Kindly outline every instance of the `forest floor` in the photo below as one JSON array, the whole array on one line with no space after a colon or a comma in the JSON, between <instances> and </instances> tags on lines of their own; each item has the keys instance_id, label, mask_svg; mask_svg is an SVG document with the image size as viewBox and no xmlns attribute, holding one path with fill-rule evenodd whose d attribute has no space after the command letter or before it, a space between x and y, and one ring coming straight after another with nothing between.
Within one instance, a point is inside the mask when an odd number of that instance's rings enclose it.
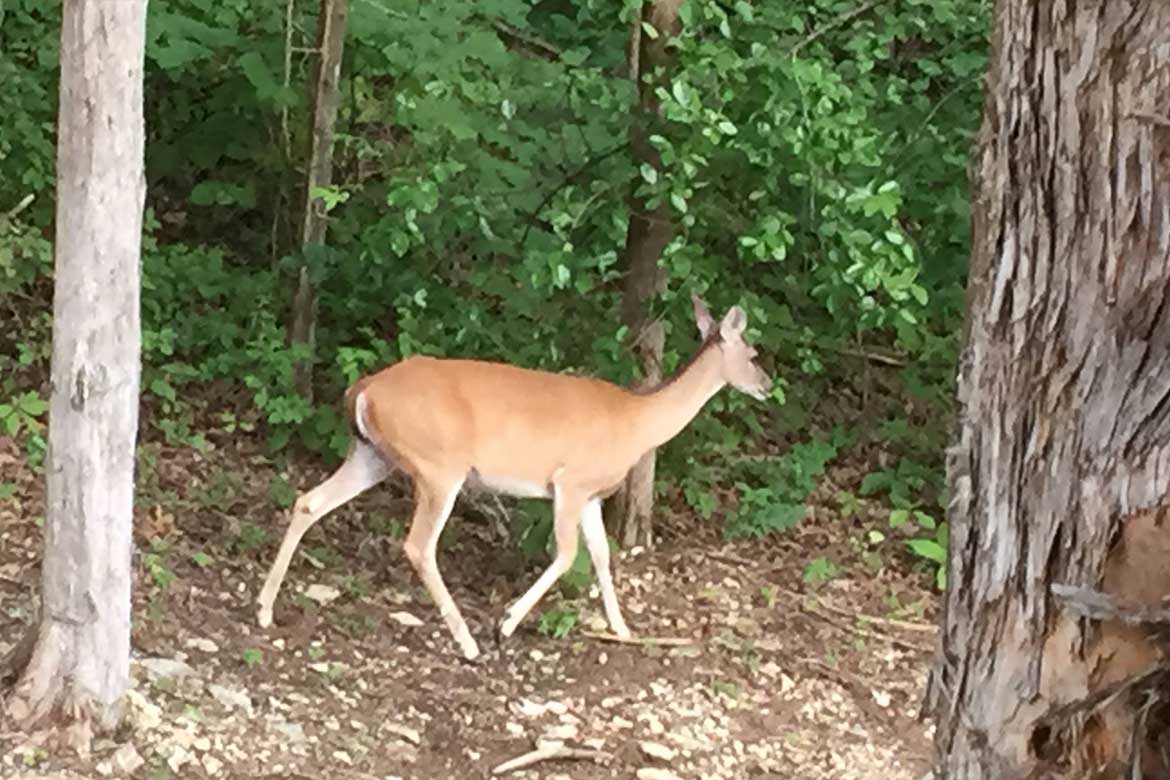
<instances>
[{"instance_id":1,"label":"forest floor","mask_svg":"<svg viewBox=\"0 0 1170 780\"><path fill-rule=\"evenodd\" d=\"M805 522L783 535L727 544L716 524L664 509L657 520L660 540L652 550L618 554L613 562L619 597L635 636L690 639L688 646L616 644L588 634L604 627L597 593L550 593L511 639L497 646L492 631L504 607L530 584L543 562L524 562L470 502L459 501L440 553L440 567L486 656L474 666L462 661L393 537L410 511L399 484L371 491L311 529L277 599L276 626L262 631L255 622L255 598L286 524L280 504L325 474L316 466L281 475L260 455L149 446L143 448L136 527L132 687L126 724L117 735L97 740L88 759L46 749L42 735L15 734L0 714L0 777L412 778L434 780L491 777L492 768L549 740L605 753L604 764L581 758L543 761L507 775L513 778L681 780L727 778L920 780L928 771L930 727L917 718L933 644L937 598L929 574L914 570L903 556L866 554L862 522L887 510L867 505L847 521L836 510L836 486L855 484L863 470L831 465ZM42 541L43 479L27 471L12 442L0 438L0 471L17 492L0 502L0 658L32 623ZM804 578L808 562L823 555L836 563L834 575L814 585ZM577 622L562 639L537 629L544 626Z\"/></svg>"}]
</instances>

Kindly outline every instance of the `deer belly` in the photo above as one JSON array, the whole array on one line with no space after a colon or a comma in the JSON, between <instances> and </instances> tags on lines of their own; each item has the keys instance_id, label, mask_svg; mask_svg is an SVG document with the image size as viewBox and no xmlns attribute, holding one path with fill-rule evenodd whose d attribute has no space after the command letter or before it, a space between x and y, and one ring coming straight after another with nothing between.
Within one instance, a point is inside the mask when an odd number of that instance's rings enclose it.
<instances>
[{"instance_id":1,"label":"deer belly","mask_svg":"<svg viewBox=\"0 0 1170 780\"><path fill-rule=\"evenodd\" d=\"M549 485L533 481L491 475L476 471L471 478L492 492L519 498L551 498L552 496Z\"/></svg>"}]
</instances>

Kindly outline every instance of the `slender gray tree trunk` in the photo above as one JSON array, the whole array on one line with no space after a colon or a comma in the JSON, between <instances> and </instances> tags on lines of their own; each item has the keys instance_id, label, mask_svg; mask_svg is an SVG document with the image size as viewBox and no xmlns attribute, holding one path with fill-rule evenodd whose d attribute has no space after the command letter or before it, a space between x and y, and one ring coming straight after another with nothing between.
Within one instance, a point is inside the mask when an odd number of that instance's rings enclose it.
<instances>
[{"instance_id":1,"label":"slender gray tree trunk","mask_svg":"<svg viewBox=\"0 0 1170 780\"><path fill-rule=\"evenodd\" d=\"M666 275L659 262L674 233L669 204L662 203L651 209L644 198L633 196L630 201L630 215L624 252L625 280L622 305L622 320L629 328L636 358L642 373L641 387L651 387L661 381L664 335L661 326L651 319L651 304L666 284ZM630 75L637 85L638 102L630 136L631 148L636 160L661 168L661 162L657 153L647 140L652 132L650 125L661 112L655 89L669 83L671 59L666 43L680 31L679 14L681 0L648 0L642 5L641 16L632 23L627 49L627 62ZM638 545L651 546L653 539L652 518L656 452L652 450L644 455L629 472L620 488L607 503L606 510L611 528L619 544L626 548ZM655 37L643 34L642 24L651 25L659 34Z\"/></svg>"},{"instance_id":2,"label":"slender gray tree trunk","mask_svg":"<svg viewBox=\"0 0 1170 780\"><path fill-rule=\"evenodd\" d=\"M931 683L939 777L967 780L1039 777L1170 778L1170 706L1167 699L1166 648L1139 613L1170 594L1170 7L1159 0L1036 3L1029 0L998 0L981 141L972 167L974 235L965 341L959 376L960 419L955 443L948 456L950 548L942 653Z\"/></svg>"},{"instance_id":3,"label":"slender gray tree trunk","mask_svg":"<svg viewBox=\"0 0 1170 780\"><path fill-rule=\"evenodd\" d=\"M302 252L308 252L325 243L328 224L323 201L313 193L319 189L329 187L332 181L332 155L336 118L340 99L339 84L345 36L348 0L321 0L317 43L319 52L312 91L313 107L302 223ZM300 394L307 399L312 399L312 354L315 349L318 300L317 292L307 265L300 269L297 289L294 296L290 343L307 345L311 356L296 366L295 384Z\"/></svg>"},{"instance_id":4,"label":"slender gray tree trunk","mask_svg":"<svg viewBox=\"0 0 1170 780\"><path fill-rule=\"evenodd\" d=\"M140 367L140 250L145 187L144 172L143 73L146 0L66 0L60 50L61 74L58 138L53 351L41 620L31 658L7 704L18 725L30 728L54 718L68 723L79 747L87 745L91 727L113 728L120 718L120 701L128 681L131 619L131 546Z\"/></svg>"}]
</instances>

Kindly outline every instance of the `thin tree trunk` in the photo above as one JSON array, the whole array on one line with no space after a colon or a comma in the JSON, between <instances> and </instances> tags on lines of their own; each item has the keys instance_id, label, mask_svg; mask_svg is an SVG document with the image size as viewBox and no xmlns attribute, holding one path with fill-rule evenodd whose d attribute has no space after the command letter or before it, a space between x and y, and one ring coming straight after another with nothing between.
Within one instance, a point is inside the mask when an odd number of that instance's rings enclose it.
<instances>
[{"instance_id":1,"label":"thin tree trunk","mask_svg":"<svg viewBox=\"0 0 1170 780\"><path fill-rule=\"evenodd\" d=\"M950 545L942 654L931 680L928 702L935 713L938 777L960 779L1045 777L1170 778L1170 730L1165 647L1137 616L1137 607L1157 604L1170 590L1170 222L1170 5L1152 1L1037 4L1026 0L998 0L990 72L978 157L973 162L973 252L959 389L960 417L956 443L948 454ZM1100 605L1124 599L1131 626L1118 619L1124 611Z\"/></svg>"},{"instance_id":2,"label":"thin tree trunk","mask_svg":"<svg viewBox=\"0 0 1170 780\"><path fill-rule=\"evenodd\" d=\"M664 335L651 317L651 303L664 289L667 277L659 265L663 252L673 236L670 206L664 202L651 209L645 199L635 195L631 196L630 213L624 255L626 275L622 306L622 321L629 329L643 377L641 385L650 386L661 381ZM655 0L643 4L641 17L632 23L627 55L629 71L637 86L638 103L629 141L636 161L661 169L661 159L648 141L651 123L657 119L660 109L655 90L669 80L670 56L665 44L679 32L679 9L682 0ZM607 503L610 526L621 546L651 545L655 454L652 449L632 468L621 487ZM642 33L643 22L659 32L656 38Z\"/></svg>"},{"instance_id":3,"label":"thin tree trunk","mask_svg":"<svg viewBox=\"0 0 1170 780\"><path fill-rule=\"evenodd\" d=\"M8 711L18 724L31 729L52 718L68 724L75 746L85 749L93 726L111 730L120 720L120 701L128 682L131 617L131 545L140 364L139 279L144 182L143 74L146 0L73 0L65 5L60 49L61 83L59 104L53 346L41 619L32 656L8 702Z\"/></svg>"},{"instance_id":4,"label":"thin tree trunk","mask_svg":"<svg viewBox=\"0 0 1170 780\"><path fill-rule=\"evenodd\" d=\"M347 0L321 0L317 47L319 51L313 89L312 131L309 137L309 148L302 228L302 253L313 252L313 247L324 245L327 229L327 217L322 199L313 194L317 189L330 187L332 180L332 156L334 132L340 96L339 86L347 13ZM312 365L315 342L318 300L308 264L300 268L297 288L294 298L290 343L308 346L309 357L296 366L295 385L304 398L312 399Z\"/></svg>"}]
</instances>

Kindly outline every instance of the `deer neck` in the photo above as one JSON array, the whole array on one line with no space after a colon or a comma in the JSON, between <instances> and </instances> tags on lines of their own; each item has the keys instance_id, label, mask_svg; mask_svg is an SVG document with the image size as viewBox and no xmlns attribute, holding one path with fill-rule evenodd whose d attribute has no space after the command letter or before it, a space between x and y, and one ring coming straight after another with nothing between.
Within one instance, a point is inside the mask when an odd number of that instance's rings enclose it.
<instances>
[{"instance_id":1,"label":"deer neck","mask_svg":"<svg viewBox=\"0 0 1170 780\"><path fill-rule=\"evenodd\" d=\"M686 427L702 408L726 383L721 374L719 348L713 344L702 348L698 355L678 374L654 390L640 397L637 422L632 426L640 443L645 451L662 445L674 437Z\"/></svg>"}]
</instances>

